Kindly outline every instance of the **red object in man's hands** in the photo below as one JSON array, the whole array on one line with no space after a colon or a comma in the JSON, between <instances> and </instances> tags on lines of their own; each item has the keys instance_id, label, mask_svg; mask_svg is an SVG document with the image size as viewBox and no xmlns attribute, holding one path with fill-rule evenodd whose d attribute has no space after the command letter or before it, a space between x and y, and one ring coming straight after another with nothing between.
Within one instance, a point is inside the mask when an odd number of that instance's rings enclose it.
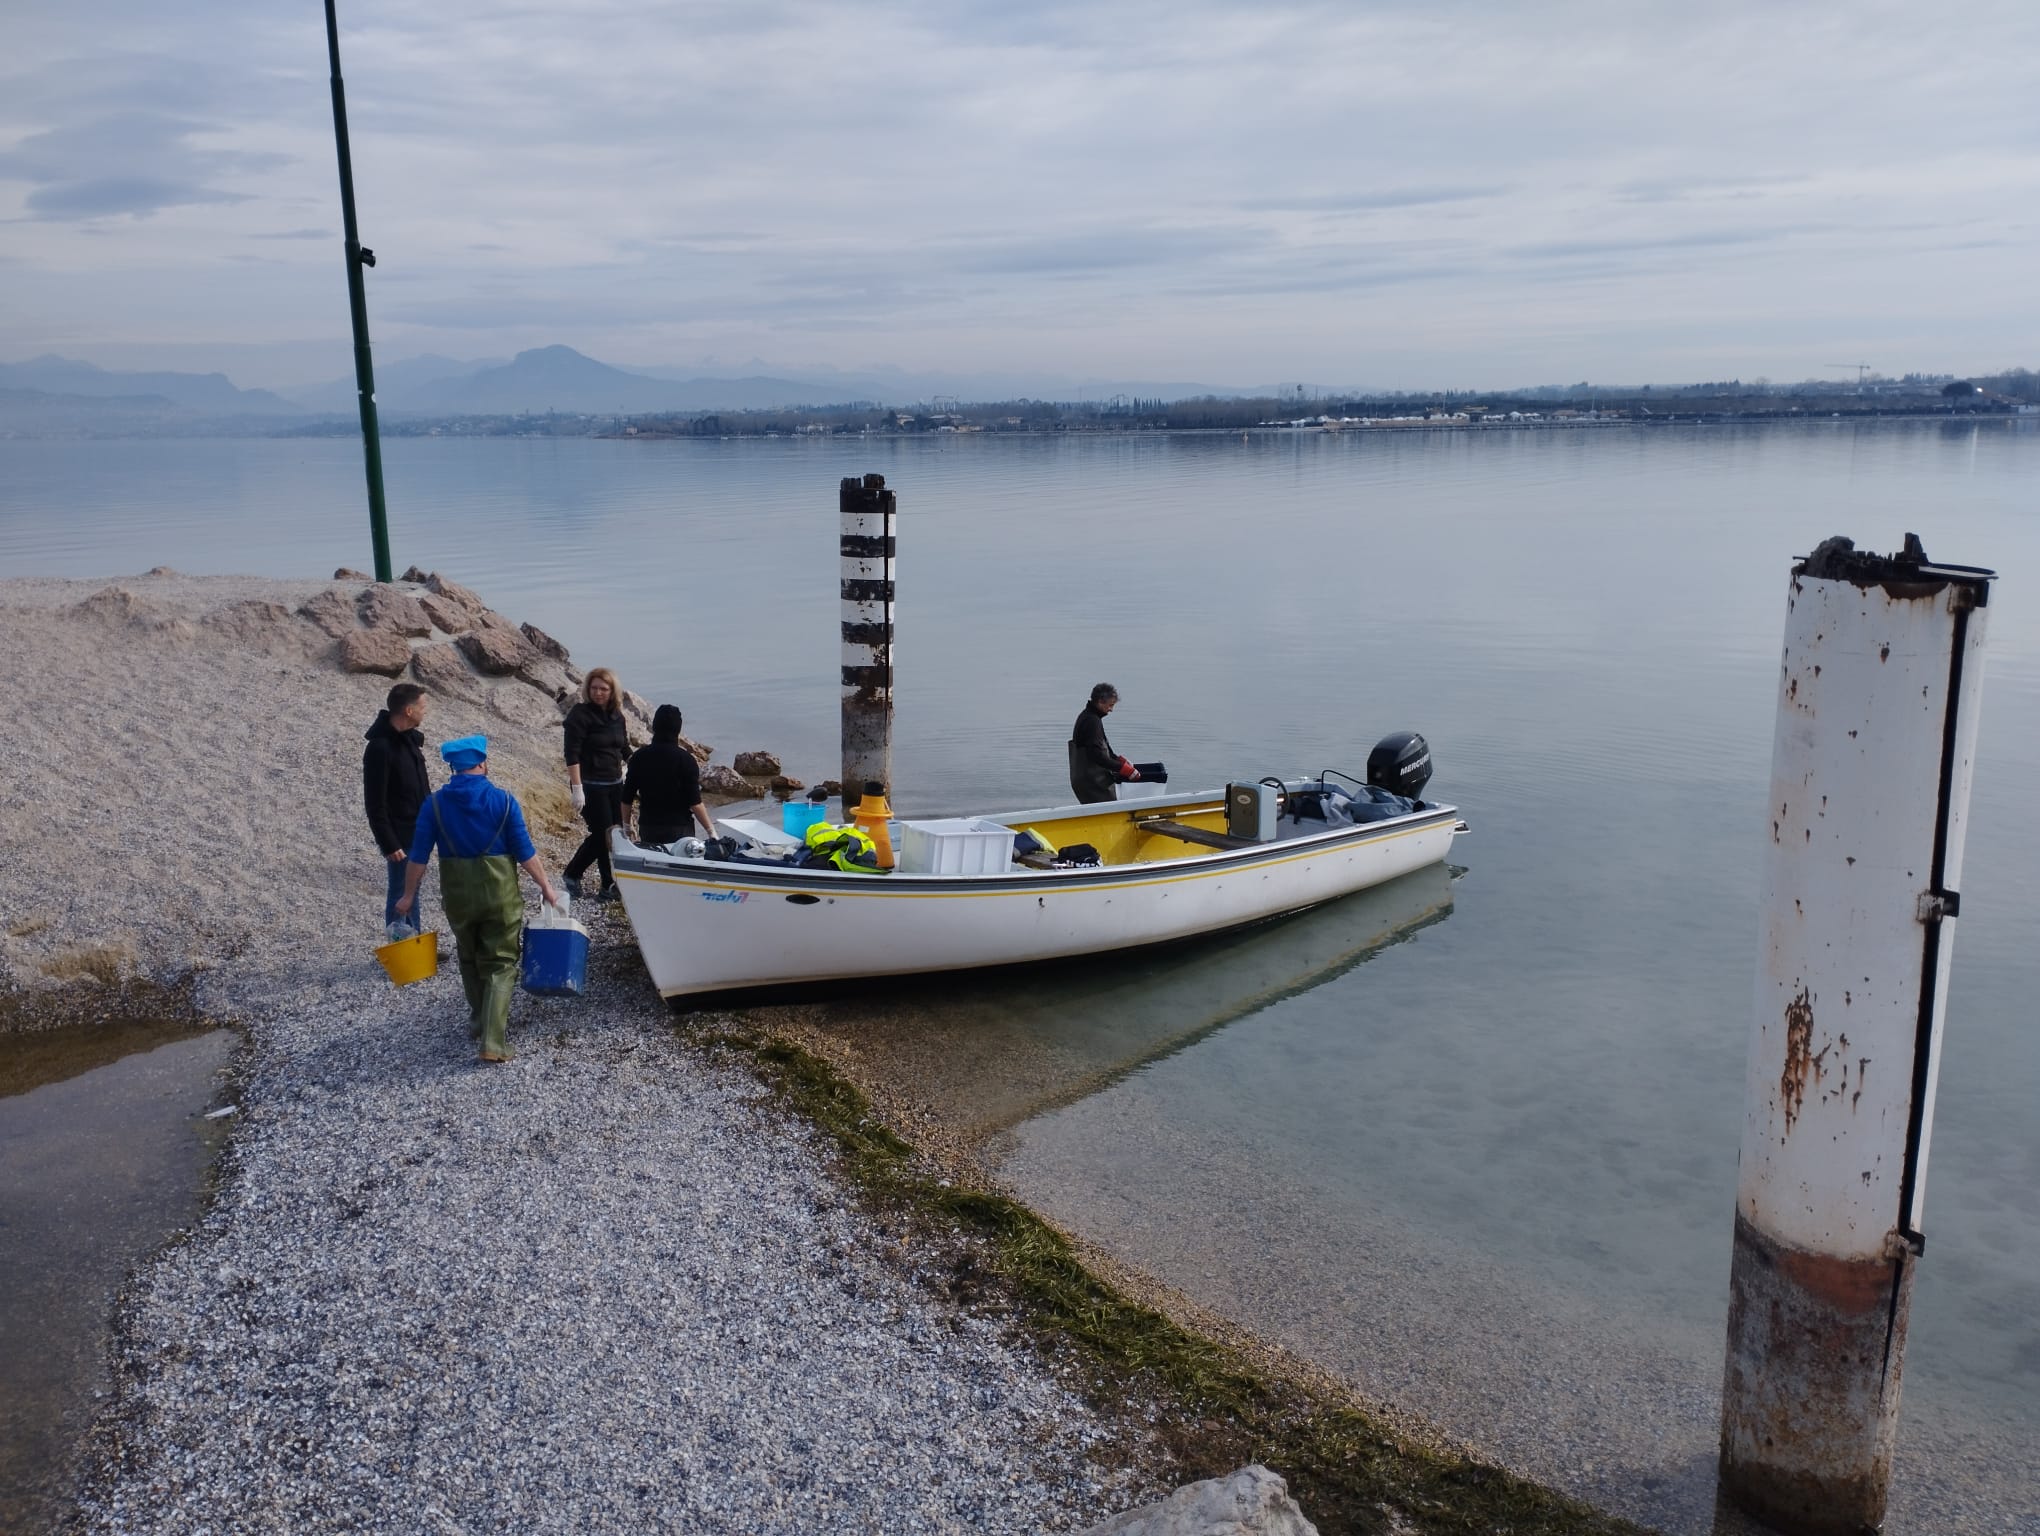
<instances>
[{"instance_id":1,"label":"red object in man's hands","mask_svg":"<svg viewBox=\"0 0 2040 1536\"><path fill-rule=\"evenodd\" d=\"M1136 777L1136 769L1130 760L1122 756L1118 760L1118 775L1121 780L1130 780Z\"/></svg>"}]
</instances>

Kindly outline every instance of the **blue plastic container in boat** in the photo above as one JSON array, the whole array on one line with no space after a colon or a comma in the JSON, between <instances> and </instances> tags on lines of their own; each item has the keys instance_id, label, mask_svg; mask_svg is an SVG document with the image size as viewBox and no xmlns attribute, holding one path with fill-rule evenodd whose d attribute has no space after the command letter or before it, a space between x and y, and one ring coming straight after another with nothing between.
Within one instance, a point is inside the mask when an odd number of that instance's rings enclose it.
<instances>
[{"instance_id":1,"label":"blue plastic container in boat","mask_svg":"<svg viewBox=\"0 0 2040 1536\"><path fill-rule=\"evenodd\" d=\"M827 811L827 803L789 800L782 805L782 828L788 834L797 838L803 837L809 828L825 820Z\"/></svg>"},{"instance_id":2,"label":"blue plastic container in boat","mask_svg":"<svg viewBox=\"0 0 2040 1536\"><path fill-rule=\"evenodd\" d=\"M577 924L549 927L527 926L524 932L522 958L522 988L528 992L543 996L579 996L585 992L585 975L589 941L586 932Z\"/></svg>"}]
</instances>

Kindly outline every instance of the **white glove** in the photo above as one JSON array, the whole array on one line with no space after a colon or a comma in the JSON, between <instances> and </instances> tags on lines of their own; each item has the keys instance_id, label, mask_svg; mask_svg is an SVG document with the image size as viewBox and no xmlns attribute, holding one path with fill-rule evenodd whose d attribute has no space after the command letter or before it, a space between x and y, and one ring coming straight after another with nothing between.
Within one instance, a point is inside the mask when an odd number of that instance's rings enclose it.
<instances>
[{"instance_id":1,"label":"white glove","mask_svg":"<svg viewBox=\"0 0 2040 1536\"><path fill-rule=\"evenodd\" d=\"M579 783L575 783L570 786L570 800L573 807L577 812L585 809L586 799L584 787Z\"/></svg>"}]
</instances>

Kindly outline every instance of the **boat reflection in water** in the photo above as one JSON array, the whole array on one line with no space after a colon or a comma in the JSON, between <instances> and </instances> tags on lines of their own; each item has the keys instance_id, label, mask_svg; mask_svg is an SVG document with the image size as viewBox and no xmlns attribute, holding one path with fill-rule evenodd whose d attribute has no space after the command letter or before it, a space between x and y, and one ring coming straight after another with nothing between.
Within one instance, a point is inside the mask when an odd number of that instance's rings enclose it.
<instances>
[{"instance_id":1,"label":"boat reflection in water","mask_svg":"<svg viewBox=\"0 0 2040 1536\"><path fill-rule=\"evenodd\" d=\"M1136 1068L1173 1053L1262 1008L1325 983L1450 913L1457 869L1437 863L1351 896L1251 927L1142 951L983 972L956 973L889 981L883 992L813 1004L800 1009L802 1021L916 1100L949 1132L979 1142L1043 1112L1082 1099Z\"/></svg>"}]
</instances>

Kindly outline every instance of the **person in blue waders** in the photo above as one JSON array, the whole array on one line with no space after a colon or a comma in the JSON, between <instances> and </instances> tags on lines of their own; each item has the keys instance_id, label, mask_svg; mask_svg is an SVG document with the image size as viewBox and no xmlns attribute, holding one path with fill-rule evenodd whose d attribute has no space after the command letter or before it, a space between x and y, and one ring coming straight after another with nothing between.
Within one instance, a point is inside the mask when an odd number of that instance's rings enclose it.
<instances>
[{"instance_id":1,"label":"person in blue waders","mask_svg":"<svg viewBox=\"0 0 2040 1536\"><path fill-rule=\"evenodd\" d=\"M470 1037L479 1039L481 1061L501 1063L513 1059L506 1039L510 1003L519 967L523 904L516 873L520 867L534 879L548 905L559 905L559 898L537 855L516 798L486 778L487 738L474 735L445 742L439 751L454 773L446 785L425 800L408 855L405 890L395 909L400 916L409 913L435 846L441 851L440 900L456 939L460 973L471 1019Z\"/></svg>"}]
</instances>

